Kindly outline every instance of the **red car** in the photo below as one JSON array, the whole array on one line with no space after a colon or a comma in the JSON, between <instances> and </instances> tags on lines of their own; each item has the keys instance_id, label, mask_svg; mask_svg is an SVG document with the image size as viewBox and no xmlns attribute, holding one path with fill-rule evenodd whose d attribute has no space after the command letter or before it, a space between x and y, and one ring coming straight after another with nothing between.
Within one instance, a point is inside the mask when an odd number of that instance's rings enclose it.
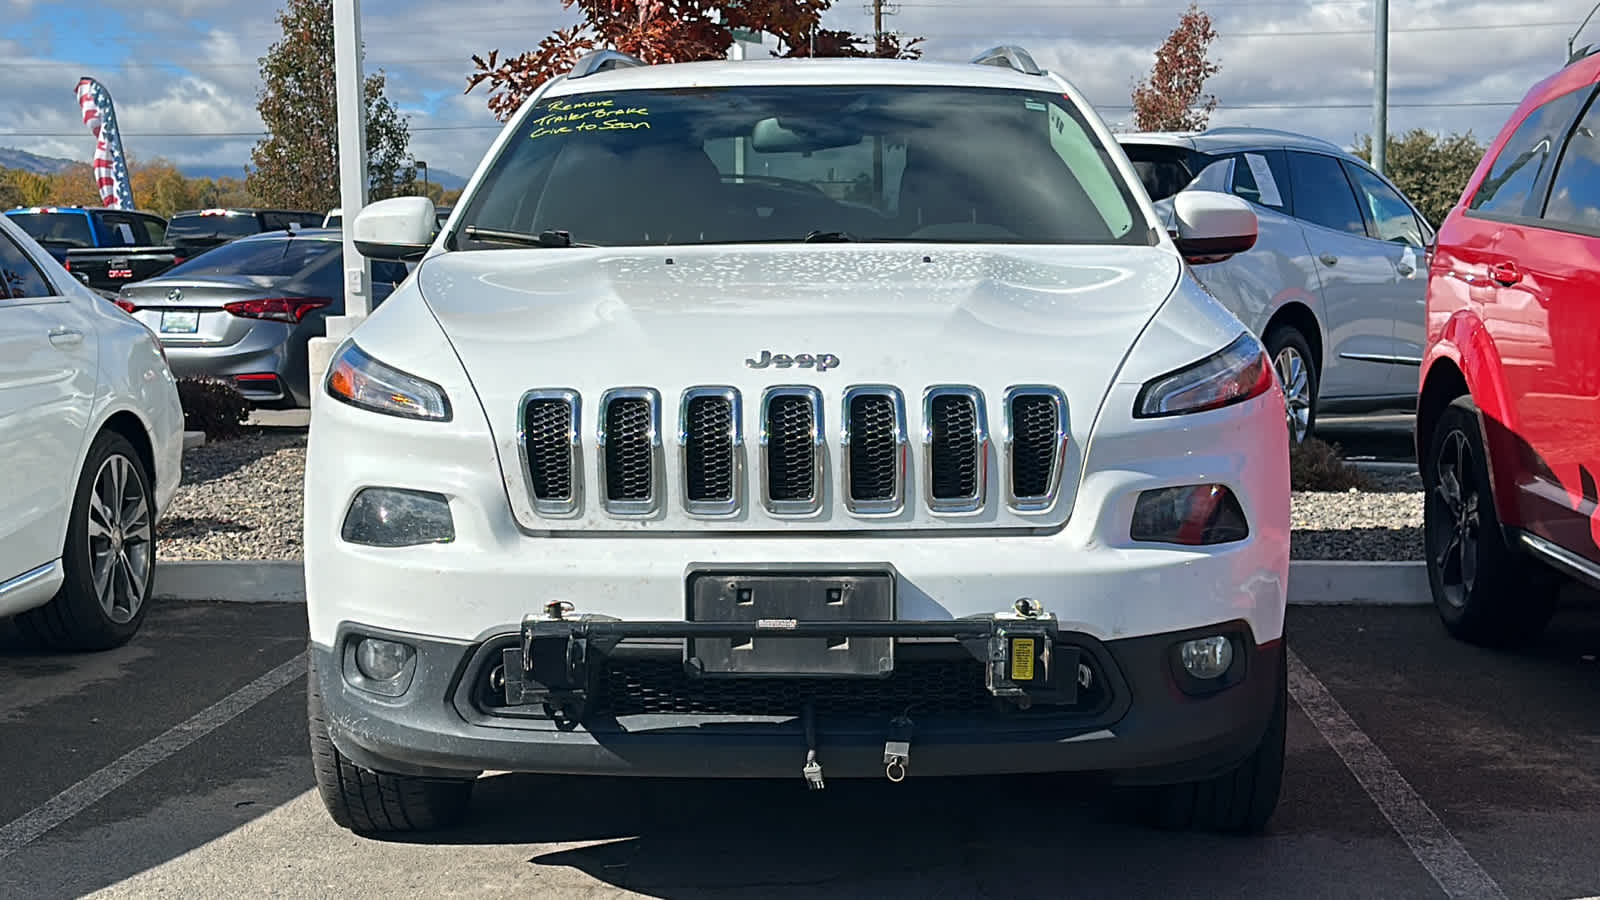
<instances>
[{"instance_id":1,"label":"red car","mask_svg":"<svg viewBox=\"0 0 1600 900\"><path fill-rule=\"evenodd\" d=\"M1536 636L1548 621L1565 575L1600 586L1600 535L1596 483L1600 473L1600 102L1596 98L1600 54L1577 59L1532 89L1488 150L1430 248L1426 317L1427 337L1417 418L1418 459L1426 490L1424 537L1433 598L1448 629L1457 636L1477 643L1503 644Z\"/></svg>"}]
</instances>

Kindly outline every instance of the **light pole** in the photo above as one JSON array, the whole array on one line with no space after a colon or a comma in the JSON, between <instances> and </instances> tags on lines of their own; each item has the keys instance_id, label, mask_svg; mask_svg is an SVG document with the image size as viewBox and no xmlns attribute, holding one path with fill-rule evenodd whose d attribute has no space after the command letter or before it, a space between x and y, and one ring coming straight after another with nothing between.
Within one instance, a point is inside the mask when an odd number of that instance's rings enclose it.
<instances>
[{"instance_id":1,"label":"light pole","mask_svg":"<svg viewBox=\"0 0 1600 900\"><path fill-rule=\"evenodd\" d=\"M424 186L424 196L432 197L429 189L428 176L428 166L427 162L420 160L414 160L414 166L418 168L422 171Z\"/></svg>"},{"instance_id":2,"label":"light pole","mask_svg":"<svg viewBox=\"0 0 1600 900\"><path fill-rule=\"evenodd\" d=\"M338 345L363 321L370 311L370 264L357 250L354 238L354 221L368 200L368 186L362 48L360 33L360 0L332 0L340 202L344 224L342 228L342 262L344 277L344 314L325 318L325 335L310 339L308 349L308 368L312 386L320 385ZM313 411L320 403L321 390L313 390Z\"/></svg>"},{"instance_id":3,"label":"light pole","mask_svg":"<svg viewBox=\"0 0 1600 900\"><path fill-rule=\"evenodd\" d=\"M1375 14L1374 29L1375 45L1373 127L1371 155L1372 166L1381 176L1386 174L1387 111L1388 53L1388 0L1375 0Z\"/></svg>"}]
</instances>

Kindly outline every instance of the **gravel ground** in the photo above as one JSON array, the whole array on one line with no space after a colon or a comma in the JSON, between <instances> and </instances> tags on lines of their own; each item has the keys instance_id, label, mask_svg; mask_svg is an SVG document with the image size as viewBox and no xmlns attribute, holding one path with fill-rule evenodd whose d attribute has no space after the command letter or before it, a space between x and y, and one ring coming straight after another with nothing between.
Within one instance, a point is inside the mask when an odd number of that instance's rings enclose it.
<instances>
[{"instance_id":1,"label":"gravel ground","mask_svg":"<svg viewBox=\"0 0 1600 900\"><path fill-rule=\"evenodd\" d=\"M183 466L183 481L171 506L158 528L160 559L218 560L237 559L295 560L301 558L301 521L306 432L302 429L252 429L243 437L185 451Z\"/></svg>"},{"instance_id":2,"label":"gravel ground","mask_svg":"<svg viewBox=\"0 0 1600 900\"><path fill-rule=\"evenodd\" d=\"M1292 532L1291 558L1298 559L1406 561L1423 559L1421 530L1423 499L1420 478L1415 472L1368 472L1374 484L1372 490L1341 492L1295 492L1292 496Z\"/></svg>"},{"instance_id":3,"label":"gravel ground","mask_svg":"<svg viewBox=\"0 0 1600 900\"><path fill-rule=\"evenodd\" d=\"M304 429L253 429L245 437L187 451L184 462L184 482L171 509L160 526L160 557L164 559L259 559L292 560L301 558L301 521L305 436ZM1421 560L1422 493L1416 473L1384 472L1372 474L1375 490L1355 492L1296 492L1293 496L1293 559Z\"/></svg>"}]
</instances>

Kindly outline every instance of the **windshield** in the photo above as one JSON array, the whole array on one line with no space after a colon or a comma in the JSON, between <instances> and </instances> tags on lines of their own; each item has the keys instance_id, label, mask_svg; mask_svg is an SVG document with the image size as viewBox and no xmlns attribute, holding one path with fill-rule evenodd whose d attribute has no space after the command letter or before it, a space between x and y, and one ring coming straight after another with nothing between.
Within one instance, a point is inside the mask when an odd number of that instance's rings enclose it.
<instances>
[{"instance_id":1,"label":"windshield","mask_svg":"<svg viewBox=\"0 0 1600 900\"><path fill-rule=\"evenodd\" d=\"M896 86L765 86L632 91L546 99L534 108L493 163L461 219L452 246L471 250L520 245L515 237L565 230L574 244L617 245L855 240L996 243L1148 244L1152 240L1124 180L1071 101L1058 94L1013 90Z\"/></svg>"},{"instance_id":2,"label":"windshield","mask_svg":"<svg viewBox=\"0 0 1600 900\"><path fill-rule=\"evenodd\" d=\"M1185 189L1193 179L1195 174L1192 157L1198 155L1184 148L1155 144L1128 143L1123 146L1152 201L1163 200Z\"/></svg>"},{"instance_id":3,"label":"windshield","mask_svg":"<svg viewBox=\"0 0 1600 900\"><path fill-rule=\"evenodd\" d=\"M57 245L78 248L89 248L95 245L87 216L80 213L20 213L10 215L11 220L41 244L51 243Z\"/></svg>"},{"instance_id":4,"label":"windshield","mask_svg":"<svg viewBox=\"0 0 1600 900\"><path fill-rule=\"evenodd\" d=\"M218 247L168 270L163 276L192 277L214 275L231 275L269 277L282 277L298 275L311 266L339 257L343 246L337 241L286 237L237 241Z\"/></svg>"},{"instance_id":5,"label":"windshield","mask_svg":"<svg viewBox=\"0 0 1600 900\"><path fill-rule=\"evenodd\" d=\"M259 233L261 228L253 214L191 214L175 216L168 225L167 240L171 242L223 239L230 239Z\"/></svg>"}]
</instances>

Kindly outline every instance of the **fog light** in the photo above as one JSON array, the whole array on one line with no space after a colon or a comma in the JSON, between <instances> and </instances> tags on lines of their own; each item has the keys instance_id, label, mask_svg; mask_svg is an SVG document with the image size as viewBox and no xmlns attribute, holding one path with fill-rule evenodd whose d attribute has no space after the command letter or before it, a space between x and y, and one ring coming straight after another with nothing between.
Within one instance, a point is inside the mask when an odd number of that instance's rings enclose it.
<instances>
[{"instance_id":1,"label":"fog light","mask_svg":"<svg viewBox=\"0 0 1600 900\"><path fill-rule=\"evenodd\" d=\"M340 534L346 542L379 547L399 547L430 543L447 543L454 540L455 534L448 500L443 494L390 488L363 488L351 504Z\"/></svg>"},{"instance_id":2,"label":"fog light","mask_svg":"<svg viewBox=\"0 0 1600 900\"><path fill-rule=\"evenodd\" d=\"M1230 669L1233 659L1233 649L1231 641L1226 636L1213 636L1184 642L1180 647L1180 657L1184 669L1195 678L1208 680L1219 678Z\"/></svg>"},{"instance_id":3,"label":"fog light","mask_svg":"<svg viewBox=\"0 0 1600 900\"><path fill-rule=\"evenodd\" d=\"M414 654L413 648L406 644L378 639L367 638L360 640L356 649L356 661L358 669L365 678L378 682L389 682L400 678Z\"/></svg>"},{"instance_id":4,"label":"fog light","mask_svg":"<svg viewBox=\"0 0 1600 900\"><path fill-rule=\"evenodd\" d=\"M1138 496L1130 528L1130 536L1134 541L1170 543L1194 546L1218 544L1243 540L1250 534L1243 510L1234 494L1224 485L1210 484L1177 487L1144 491Z\"/></svg>"}]
</instances>

